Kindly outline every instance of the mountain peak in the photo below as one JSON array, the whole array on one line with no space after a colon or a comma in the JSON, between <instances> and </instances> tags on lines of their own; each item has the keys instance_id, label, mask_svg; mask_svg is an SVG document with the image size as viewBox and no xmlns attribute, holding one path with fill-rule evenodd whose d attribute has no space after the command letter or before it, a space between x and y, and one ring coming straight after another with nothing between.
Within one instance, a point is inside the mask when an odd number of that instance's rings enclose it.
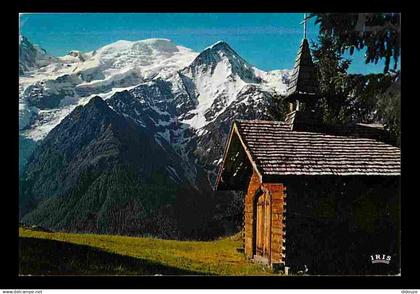
<instances>
[{"instance_id":1,"label":"mountain peak","mask_svg":"<svg viewBox=\"0 0 420 294\"><path fill-rule=\"evenodd\" d=\"M116 114L100 96L95 96L89 100L86 104L82 105L80 105L75 109L75 113L79 113L77 116L80 114L83 114L89 117L93 117L95 115L93 114L98 114L106 116L114 116L114 114ZM68 116L72 116L71 112ZM77 109L79 110L77 112L76 109Z\"/></svg>"},{"instance_id":2,"label":"mountain peak","mask_svg":"<svg viewBox=\"0 0 420 294\"><path fill-rule=\"evenodd\" d=\"M126 52L131 52L139 54L153 54L153 50L158 54L172 54L178 52L179 50L178 46L169 39L159 38L152 38L148 39L140 40L135 41L121 40L115 42L98 49L97 51L105 53L119 52L117 53Z\"/></svg>"},{"instance_id":3,"label":"mountain peak","mask_svg":"<svg viewBox=\"0 0 420 294\"><path fill-rule=\"evenodd\" d=\"M28 42L27 36L26 38L24 35L20 34L19 37L19 44L23 43L24 42Z\"/></svg>"},{"instance_id":4,"label":"mountain peak","mask_svg":"<svg viewBox=\"0 0 420 294\"><path fill-rule=\"evenodd\" d=\"M214 66L218 63L223 59L227 59L230 62L238 62L238 61L242 64L247 64L247 62L237 53L231 48L227 42L221 40L206 48L199 54L190 66L191 67L196 67L202 65Z\"/></svg>"},{"instance_id":5,"label":"mountain peak","mask_svg":"<svg viewBox=\"0 0 420 294\"><path fill-rule=\"evenodd\" d=\"M54 59L53 57L47 54L46 50L35 44L32 44L30 40L23 35L19 35L19 73L21 76L24 72L42 67L47 65L51 63Z\"/></svg>"},{"instance_id":6,"label":"mountain peak","mask_svg":"<svg viewBox=\"0 0 420 294\"><path fill-rule=\"evenodd\" d=\"M226 41L220 40L205 49L204 49L202 53L208 52L212 52L219 55L221 54L231 57L233 56L241 58L239 55Z\"/></svg>"},{"instance_id":7,"label":"mountain peak","mask_svg":"<svg viewBox=\"0 0 420 294\"><path fill-rule=\"evenodd\" d=\"M100 109L109 108L109 107L105 101L99 96L94 96L94 97L89 100L89 102L84 106L87 107L95 107Z\"/></svg>"},{"instance_id":8,"label":"mountain peak","mask_svg":"<svg viewBox=\"0 0 420 294\"><path fill-rule=\"evenodd\" d=\"M213 49L217 50L224 49L229 49L233 50L232 49L227 42L223 40L220 40L218 41L212 45L206 48L207 49Z\"/></svg>"},{"instance_id":9,"label":"mountain peak","mask_svg":"<svg viewBox=\"0 0 420 294\"><path fill-rule=\"evenodd\" d=\"M252 83L259 82L259 80L255 75L254 68L233 49L229 45L226 41L218 41L201 52L184 72L191 71L193 76L200 76L207 73L213 74L218 66L218 81L221 75L228 77L238 76L243 81ZM212 84L215 85L213 80Z\"/></svg>"}]
</instances>

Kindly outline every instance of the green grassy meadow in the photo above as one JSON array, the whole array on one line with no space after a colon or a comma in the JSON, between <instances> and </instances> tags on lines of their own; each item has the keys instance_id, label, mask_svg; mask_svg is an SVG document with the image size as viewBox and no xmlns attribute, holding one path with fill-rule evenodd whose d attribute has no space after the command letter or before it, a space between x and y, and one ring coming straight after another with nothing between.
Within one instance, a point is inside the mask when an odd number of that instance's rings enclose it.
<instances>
[{"instance_id":1,"label":"green grassy meadow","mask_svg":"<svg viewBox=\"0 0 420 294\"><path fill-rule=\"evenodd\" d=\"M271 270L246 260L244 254L237 250L243 244L239 235L219 240L206 242L200 241L180 241L141 237L134 237L110 235L65 233L37 231L19 227L19 245L20 259L19 270L21 275L158 275L268 275L273 274Z\"/></svg>"}]
</instances>

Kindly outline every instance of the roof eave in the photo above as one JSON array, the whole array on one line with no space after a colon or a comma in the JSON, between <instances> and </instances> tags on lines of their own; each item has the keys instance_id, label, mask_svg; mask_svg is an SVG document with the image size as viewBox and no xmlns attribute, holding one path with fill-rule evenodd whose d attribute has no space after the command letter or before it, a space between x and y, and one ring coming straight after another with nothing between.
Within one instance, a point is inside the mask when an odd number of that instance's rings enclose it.
<instances>
[{"instance_id":1,"label":"roof eave","mask_svg":"<svg viewBox=\"0 0 420 294\"><path fill-rule=\"evenodd\" d=\"M235 134L238 138L253 169L255 171L259 178L260 182L262 182L263 177L261 172L259 170L253 158L251 151L249 150L240 134L239 130L236 124L236 121L233 121L229 137L227 142L225 146L224 154L222 164L217 177L215 186L214 190L219 190L220 184L222 181L222 176L228 153L229 149L232 139ZM228 189L222 189L225 190L230 190Z\"/></svg>"}]
</instances>

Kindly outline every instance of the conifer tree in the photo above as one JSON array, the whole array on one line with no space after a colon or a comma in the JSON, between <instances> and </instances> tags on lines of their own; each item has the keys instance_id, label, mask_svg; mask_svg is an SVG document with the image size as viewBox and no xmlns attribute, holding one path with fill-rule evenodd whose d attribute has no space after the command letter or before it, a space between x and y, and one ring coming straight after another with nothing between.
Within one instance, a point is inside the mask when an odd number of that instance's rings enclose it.
<instances>
[{"instance_id":1,"label":"conifer tree","mask_svg":"<svg viewBox=\"0 0 420 294\"><path fill-rule=\"evenodd\" d=\"M320 27L318 43L312 45L312 52L317 69L321 94L319 109L323 114L324 121L331 123L363 122L368 123L377 122L382 123L399 145L400 138L400 72L398 68L398 64L400 53L400 15L395 13L362 13L356 14L326 13L322 14L310 14L316 17L316 22ZM365 51L365 63L377 63L380 59L385 59L384 74L347 74L350 63L349 60L342 58L343 54L347 51L352 55L355 49ZM391 58L393 61L393 70L390 69Z\"/></svg>"},{"instance_id":2,"label":"conifer tree","mask_svg":"<svg viewBox=\"0 0 420 294\"><path fill-rule=\"evenodd\" d=\"M347 51L352 55L355 50L365 50L365 63L377 63L380 59L385 59L384 74L390 70L391 59L393 59L393 71L397 70L400 53L400 13L319 13L321 14L310 14L316 17L315 24L319 24L320 28L320 34L332 37L338 47L339 52L342 54Z\"/></svg>"}]
</instances>

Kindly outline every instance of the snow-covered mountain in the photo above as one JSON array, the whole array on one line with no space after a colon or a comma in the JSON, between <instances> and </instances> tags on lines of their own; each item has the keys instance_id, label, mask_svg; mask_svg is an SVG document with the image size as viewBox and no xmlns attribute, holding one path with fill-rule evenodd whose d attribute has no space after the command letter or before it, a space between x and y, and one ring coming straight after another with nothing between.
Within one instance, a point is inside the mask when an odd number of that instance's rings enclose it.
<instances>
[{"instance_id":1,"label":"snow-covered mountain","mask_svg":"<svg viewBox=\"0 0 420 294\"><path fill-rule=\"evenodd\" d=\"M237 54L226 42L220 41L198 53L165 39L150 39L139 41L118 41L91 52L84 53L74 50L61 57L51 57L43 50L33 46L23 35L20 43L22 52L32 48L41 54L30 55L43 67L27 67L20 77L19 115L21 135L27 139L39 141L78 105L86 104L93 96L98 95L105 99L111 98L115 93L136 92L145 92L140 95L144 100L143 104L149 107L149 115L162 118L153 121L164 139L177 145L178 149L184 151L185 144L184 132L200 136L210 131L207 125L213 122L227 110L232 114L225 120L230 122L236 115L242 115L251 109L235 113L234 109L238 108L242 104L261 102L267 104L267 97L284 93L289 73L288 70L265 72L254 67ZM132 119L139 121L145 120L142 110L136 117L130 108ZM119 110L127 116L129 111L120 106ZM20 61L26 63L27 57Z\"/></svg>"},{"instance_id":2,"label":"snow-covered mountain","mask_svg":"<svg viewBox=\"0 0 420 294\"><path fill-rule=\"evenodd\" d=\"M31 70L35 70L57 61L55 57L51 56L43 49L38 46L33 44L25 37L21 35L19 38L19 74L22 75L26 72Z\"/></svg>"},{"instance_id":3,"label":"snow-covered mountain","mask_svg":"<svg viewBox=\"0 0 420 294\"><path fill-rule=\"evenodd\" d=\"M177 154L180 159L180 165L171 164L170 171L176 178L183 179L184 185L209 194L223 154L223 147L233 119L273 119L270 109L276 97L285 93L290 70L279 70L268 72L257 69L246 61L225 42L220 41L198 53L165 39L149 39L140 41L119 41L90 52L71 51L66 56L50 58L50 62L40 67L27 67L20 76L19 112L21 141L25 151L20 153L22 166L34 148L30 145L41 145L40 150L48 150L43 144L44 138L79 105L86 105L94 96L100 96L114 112L141 129L147 130L148 137L153 138L156 145L165 154ZM69 134L75 131L60 127ZM91 140L102 141L99 137Z\"/></svg>"},{"instance_id":4,"label":"snow-covered mountain","mask_svg":"<svg viewBox=\"0 0 420 294\"><path fill-rule=\"evenodd\" d=\"M108 97L119 90L126 89L156 78L166 79L177 70L189 64L197 54L188 49L174 44L170 41L165 39L150 39L136 42L119 41L87 53L72 51L66 56L56 58L56 61L37 69L25 71L19 81L20 91L20 129L24 130L24 136L31 138L36 141L41 139L69 113L79 104L84 104L95 95L99 94L104 98Z\"/></svg>"}]
</instances>

